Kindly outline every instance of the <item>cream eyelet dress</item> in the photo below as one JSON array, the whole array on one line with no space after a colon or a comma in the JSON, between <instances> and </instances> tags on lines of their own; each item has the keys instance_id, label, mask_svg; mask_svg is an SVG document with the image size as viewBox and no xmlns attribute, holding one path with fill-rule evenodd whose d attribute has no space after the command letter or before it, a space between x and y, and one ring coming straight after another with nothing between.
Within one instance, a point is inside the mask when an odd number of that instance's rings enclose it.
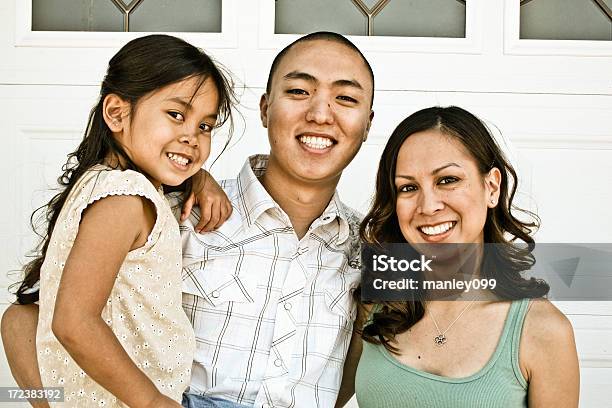
<instances>
[{"instance_id":1,"label":"cream eyelet dress","mask_svg":"<svg viewBox=\"0 0 612 408\"><path fill-rule=\"evenodd\" d=\"M129 252L121 267L102 315L127 353L140 369L152 380L161 392L180 403L184 391L190 382L195 343L193 329L182 308L181 281L182 258L179 227L161 190L157 190L144 175L131 170L121 171L99 165L93 167L78 180L63 206L53 231L47 253L41 269L40 290L40 309L36 343L42 380L44 387L63 387L65 402L50 405L66 407L125 407L117 398L94 381L77 365L52 333L51 325L58 288L64 265L77 235L82 213L91 203L112 195L136 195L144 197L154 203L157 215L155 225L144 246ZM82 271L86 280L87 271Z\"/></svg>"}]
</instances>

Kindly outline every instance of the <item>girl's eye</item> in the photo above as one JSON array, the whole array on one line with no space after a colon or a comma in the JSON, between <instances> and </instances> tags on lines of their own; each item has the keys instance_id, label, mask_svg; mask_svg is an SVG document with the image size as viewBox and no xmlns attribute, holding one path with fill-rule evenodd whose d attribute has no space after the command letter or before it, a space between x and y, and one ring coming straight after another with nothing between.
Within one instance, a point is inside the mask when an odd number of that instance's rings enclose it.
<instances>
[{"instance_id":1,"label":"girl's eye","mask_svg":"<svg viewBox=\"0 0 612 408\"><path fill-rule=\"evenodd\" d=\"M288 94L299 95L308 95L308 94L305 90L297 88L293 89L286 90Z\"/></svg>"},{"instance_id":2,"label":"girl's eye","mask_svg":"<svg viewBox=\"0 0 612 408\"><path fill-rule=\"evenodd\" d=\"M458 178L450 176L446 177L443 177L439 182L439 184L450 184L458 182L459 180Z\"/></svg>"},{"instance_id":3,"label":"girl's eye","mask_svg":"<svg viewBox=\"0 0 612 408\"><path fill-rule=\"evenodd\" d=\"M182 121L184 120L184 117L182 113L174 111L169 111L168 114L172 117L177 120Z\"/></svg>"},{"instance_id":4,"label":"girl's eye","mask_svg":"<svg viewBox=\"0 0 612 408\"><path fill-rule=\"evenodd\" d=\"M403 185L398 188L398 191L401 192L412 192L417 190L416 186L414 185L408 184L410 185Z\"/></svg>"},{"instance_id":5,"label":"girl's eye","mask_svg":"<svg viewBox=\"0 0 612 408\"><path fill-rule=\"evenodd\" d=\"M214 127L215 126L206 123L202 123L200 126L200 130L205 133L211 133Z\"/></svg>"},{"instance_id":6,"label":"girl's eye","mask_svg":"<svg viewBox=\"0 0 612 408\"><path fill-rule=\"evenodd\" d=\"M350 103L355 103L359 102L355 99L349 96L343 95L339 96L337 98L343 101L352 102Z\"/></svg>"}]
</instances>

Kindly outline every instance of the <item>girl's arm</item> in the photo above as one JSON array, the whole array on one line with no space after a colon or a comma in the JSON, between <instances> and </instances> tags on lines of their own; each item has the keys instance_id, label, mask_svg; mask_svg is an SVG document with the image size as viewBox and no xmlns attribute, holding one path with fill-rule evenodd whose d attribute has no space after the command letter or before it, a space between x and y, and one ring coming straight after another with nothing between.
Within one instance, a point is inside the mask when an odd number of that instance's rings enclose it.
<instances>
[{"instance_id":1,"label":"girl's arm","mask_svg":"<svg viewBox=\"0 0 612 408\"><path fill-rule=\"evenodd\" d=\"M183 204L181 215L181 222L189 216L194 205L199 206L200 210L200 218L194 229L198 233L211 231L219 227L228 219L232 212L232 205L224 191L212 176L211 174L204 170L200 170L197 174L192 177L193 184L191 193L186 198Z\"/></svg>"},{"instance_id":2,"label":"girl's arm","mask_svg":"<svg viewBox=\"0 0 612 408\"><path fill-rule=\"evenodd\" d=\"M525 320L520 346L520 362L521 370L529 383L528 394L528 404L530 408L541 408L553 406L557 408L578 408L580 383L578 359L572 326L566 316L547 300L533 300Z\"/></svg>"},{"instance_id":3,"label":"girl's arm","mask_svg":"<svg viewBox=\"0 0 612 408\"><path fill-rule=\"evenodd\" d=\"M189 217L194 206L198 206L200 209L199 219L194 231L199 233L211 231L219 227L228 219L232 212L232 205L224 191L211 174L205 170L202 169L191 178L192 187L190 193L186 196L181 210L180 221L183 221ZM166 194L174 192L184 192L188 189L185 181L184 183L178 186L164 186L164 191Z\"/></svg>"},{"instance_id":4,"label":"girl's arm","mask_svg":"<svg viewBox=\"0 0 612 408\"><path fill-rule=\"evenodd\" d=\"M78 233L64 268L58 291L52 325L53 333L79 366L94 380L130 407L181 407L177 403L162 395L151 380L137 367L127 354L110 328L102 319L101 314L110 294L119 270L128 252L144 245L154 225L156 217L152 202L138 196L121 195L108 197L95 202L88 207L83 214Z\"/></svg>"}]
</instances>

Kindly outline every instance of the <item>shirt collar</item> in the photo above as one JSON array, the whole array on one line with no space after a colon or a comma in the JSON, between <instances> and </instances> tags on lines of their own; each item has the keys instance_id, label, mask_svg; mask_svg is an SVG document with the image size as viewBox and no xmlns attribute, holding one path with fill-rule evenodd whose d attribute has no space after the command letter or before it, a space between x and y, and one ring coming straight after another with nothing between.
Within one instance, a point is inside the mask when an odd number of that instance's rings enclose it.
<instances>
[{"instance_id":1,"label":"shirt collar","mask_svg":"<svg viewBox=\"0 0 612 408\"><path fill-rule=\"evenodd\" d=\"M237 186L241 205L244 209L243 214L243 220L250 228L259 217L259 216L269 209L278 207L276 203L262 185L258 178L264 174L267 168L269 155L253 155L247 159L240 172L237 179Z\"/></svg>"},{"instance_id":2,"label":"shirt collar","mask_svg":"<svg viewBox=\"0 0 612 408\"><path fill-rule=\"evenodd\" d=\"M238 175L238 191L242 208L243 206L244 221L250 228L258 218L266 211L272 208L277 208L280 214L285 214L283 211L264 188L259 179L266 171L268 164L269 156L264 154L249 156ZM344 243L348 238L350 234L350 227L349 222L352 212L340 199L337 191L335 191L333 196L323 213L313 223L311 227L312 230L320 226L326 225L336 221L339 227L338 236L338 244Z\"/></svg>"}]
</instances>

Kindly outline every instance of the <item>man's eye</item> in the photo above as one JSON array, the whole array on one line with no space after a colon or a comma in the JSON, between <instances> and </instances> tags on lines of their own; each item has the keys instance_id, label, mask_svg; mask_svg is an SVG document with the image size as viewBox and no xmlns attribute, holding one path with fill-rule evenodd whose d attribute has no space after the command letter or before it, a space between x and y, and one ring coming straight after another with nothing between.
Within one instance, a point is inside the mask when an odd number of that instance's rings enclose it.
<instances>
[{"instance_id":1,"label":"man's eye","mask_svg":"<svg viewBox=\"0 0 612 408\"><path fill-rule=\"evenodd\" d=\"M291 89L287 90L287 93L295 95L308 95L308 94L305 90L297 88L295 89Z\"/></svg>"},{"instance_id":2,"label":"man's eye","mask_svg":"<svg viewBox=\"0 0 612 408\"><path fill-rule=\"evenodd\" d=\"M349 96L343 95L336 97L341 100L353 103L357 103L358 101L355 99Z\"/></svg>"},{"instance_id":3,"label":"man's eye","mask_svg":"<svg viewBox=\"0 0 612 408\"><path fill-rule=\"evenodd\" d=\"M172 117L177 120L182 121L184 120L184 117L182 113L174 111L169 111L168 114Z\"/></svg>"},{"instance_id":4,"label":"man's eye","mask_svg":"<svg viewBox=\"0 0 612 408\"><path fill-rule=\"evenodd\" d=\"M440 179L439 184L450 184L458 182L459 180L458 178L449 176L450 177L442 177L444 178Z\"/></svg>"}]
</instances>

